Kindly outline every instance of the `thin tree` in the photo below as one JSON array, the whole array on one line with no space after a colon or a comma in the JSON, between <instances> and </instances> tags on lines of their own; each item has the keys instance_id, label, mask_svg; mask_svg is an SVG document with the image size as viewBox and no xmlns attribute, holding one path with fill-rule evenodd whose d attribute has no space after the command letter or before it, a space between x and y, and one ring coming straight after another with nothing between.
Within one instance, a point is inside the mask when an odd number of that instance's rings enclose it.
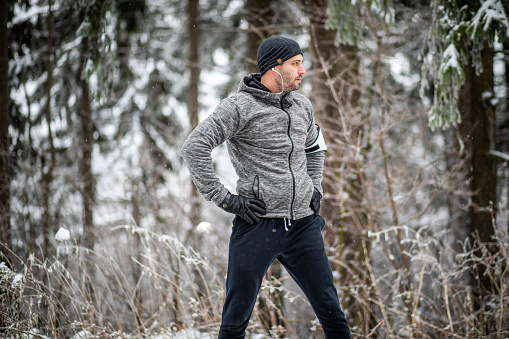
<instances>
[{"instance_id":1,"label":"thin tree","mask_svg":"<svg viewBox=\"0 0 509 339\"><path fill-rule=\"evenodd\" d=\"M199 63L200 26L199 15L199 0L189 0L187 5L188 21L189 46L188 49L188 59L189 81L187 99L187 108L191 131L198 125L198 116L199 106L198 102L199 92L200 73L201 71ZM190 219L193 227L190 232L194 231L194 227L201 221L201 196L193 183L191 186L191 204Z\"/></svg>"},{"instance_id":2,"label":"thin tree","mask_svg":"<svg viewBox=\"0 0 509 339\"><path fill-rule=\"evenodd\" d=\"M8 1L2 1L0 5L0 234L0 254L5 258L0 260L4 260L10 257L9 253L11 228L10 227L10 197L11 175L11 163L9 130L10 122L9 106L10 102L10 93L8 81L9 58L8 53L9 44L8 41Z\"/></svg>"},{"instance_id":3,"label":"thin tree","mask_svg":"<svg viewBox=\"0 0 509 339\"><path fill-rule=\"evenodd\" d=\"M95 202L95 180L92 168L92 158L94 143L94 127L90 94L90 90L88 81L83 73L84 66L87 59L89 45L88 38L84 37L82 41L82 49L81 64L78 71L77 77L77 81L80 85L81 93L81 103L78 115L80 119L81 143L82 154L80 167L81 183L81 193L83 208L83 239L82 244L93 253L96 241L93 213ZM89 255L86 262L88 274L93 278L94 266L93 256Z\"/></svg>"},{"instance_id":4,"label":"thin tree","mask_svg":"<svg viewBox=\"0 0 509 339\"><path fill-rule=\"evenodd\" d=\"M201 68L200 65L200 29L201 31L199 0L188 0L187 6L189 42L187 63L189 72L189 78L187 98L187 108L191 131L198 125L199 117L199 88ZM201 235L195 231L195 227L201 222L202 198L195 185L191 183L191 208L189 217L191 222L191 226L184 243L190 241L195 249L201 248L202 239ZM205 294L206 290L205 281L195 266L194 271L194 280L200 303L205 301Z\"/></svg>"},{"instance_id":5,"label":"thin tree","mask_svg":"<svg viewBox=\"0 0 509 339\"><path fill-rule=\"evenodd\" d=\"M52 187L54 176L54 171L56 167L56 150L54 142L52 123L53 121L52 106L53 70L54 66L53 61L53 11L52 6L53 0L48 0L48 13L46 17L46 34L47 44L45 56L45 62L46 80L45 85L46 93L46 102L44 112L44 116L47 127L49 154L49 159L47 159L48 154L42 154L42 186L43 190L41 199L43 207L42 222L43 242L43 256L47 259L50 255L50 238L54 228L52 220L53 216L51 203Z\"/></svg>"}]
</instances>

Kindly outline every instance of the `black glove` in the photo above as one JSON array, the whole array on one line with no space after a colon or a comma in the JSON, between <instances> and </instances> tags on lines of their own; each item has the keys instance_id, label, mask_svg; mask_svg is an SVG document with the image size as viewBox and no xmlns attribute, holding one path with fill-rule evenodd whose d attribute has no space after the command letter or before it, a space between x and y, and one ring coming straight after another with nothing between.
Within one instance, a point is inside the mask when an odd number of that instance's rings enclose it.
<instances>
[{"instance_id":1,"label":"black glove","mask_svg":"<svg viewBox=\"0 0 509 339\"><path fill-rule=\"evenodd\" d=\"M320 201L322 197L318 190L315 188L312 196L310 204L310 208L315 212L314 215L317 216L319 215L320 207Z\"/></svg>"},{"instance_id":2,"label":"black glove","mask_svg":"<svg viewBox=\"0 0 509 339\"><path fill-rule=\"evenodd\" d=\"M259 200L232 194L228 192L222 203L221 202L218 206L227 212L237 215L252 225L259 222L261 220L253 213L255 212L263 215L266 214L266 206L264 202Z\"/></svg>"}]
</instances>

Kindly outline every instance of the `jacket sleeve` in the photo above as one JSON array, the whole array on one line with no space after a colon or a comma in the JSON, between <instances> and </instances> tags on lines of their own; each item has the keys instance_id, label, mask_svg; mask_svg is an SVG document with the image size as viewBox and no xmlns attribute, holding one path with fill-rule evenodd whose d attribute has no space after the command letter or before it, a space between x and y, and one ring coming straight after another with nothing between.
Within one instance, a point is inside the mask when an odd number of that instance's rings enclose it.
<instances>
[{"instance_id":1,"label":"jacket sleeve","mask_svg":"<svg viewBox=\"0 0 509 339\"><path fill-rule=\"evenodd\" d=\"M323 190L321 184L323 177L323 173L325 154L324 150L312 153L306 153L307 165L307 172L313 182L314 186L319 192L323 197ZM306 147L310 146L315 141L318 136L318 131L315 125L314 117L312 114L312 122L308 128L308 133L306 143Z\"/></svg>"},{"instance_id":2,"label":"jacket sleeve","mask_svg":"<svg viewBox=\"0 0 509 339\"><path fill-rule=\"evenodd\" d=\"M238 128L240 120L237 107L225 98L217 107L214 112L194 129L186 139L181 150L181 154L189 170L194 183L198 190L204 197L207 201L213 201L216 205L222 202L228 192L215 173L211 155L212 150L219 145L233 136Z\"/></svg>"}]
</instances>

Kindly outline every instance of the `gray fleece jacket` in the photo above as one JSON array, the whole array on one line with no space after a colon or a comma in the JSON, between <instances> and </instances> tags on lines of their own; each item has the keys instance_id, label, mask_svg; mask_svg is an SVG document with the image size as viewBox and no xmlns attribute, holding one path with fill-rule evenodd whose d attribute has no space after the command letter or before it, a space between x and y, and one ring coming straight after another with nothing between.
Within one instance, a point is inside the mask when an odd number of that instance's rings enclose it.
<instances>
[{"instance_id":1,"label":"gray fleece jacket","mask_svg":"<svg viewBox=\"0 0 509 339\"><path fill-rule=\"evenodd\" d=\"M237 182L237 194L265 201L267 214L262 217L298 219L311 215L310 201L315 187L323 195L321 185L325 152L305 153L305 147L311 145L318 136L312 105L306 97L296 92L272 93L248 86L254 74L245 77L240 83L238 93L222 100L213 113L196 127L187 138L181 151L198 191L208 200L218 204L222 202L228 191L221 183L215 173L211 157L212 149L225 142L227 147L232 164L239 178Z\"/></svg>"}]
</instances>

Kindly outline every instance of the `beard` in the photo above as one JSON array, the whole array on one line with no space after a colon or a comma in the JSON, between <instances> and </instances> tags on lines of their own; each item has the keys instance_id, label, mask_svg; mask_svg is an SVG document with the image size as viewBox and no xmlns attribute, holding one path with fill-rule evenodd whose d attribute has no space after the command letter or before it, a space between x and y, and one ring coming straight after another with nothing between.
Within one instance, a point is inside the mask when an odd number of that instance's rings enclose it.
<instances>
[{"instance_id":1,"label":"beard","mask_svg":"<svg viewBox=\"0 0 509 339\"><path fill-rule=\"evenodd\" d=\"M299 89L300 87L300 83L295 81L295 79L293 79L293 80L288 87L283 90L288 91L294 91Z\"/></svg>"},{"instance_id":2,"label":"beard","mask_svg":"<svg viewBox=\"0 0 509 339\"><path fill-rule=\"evenodd\" d=\"M296 80L300 80L303 78L300 76L294 76L287 74L283 73L282 75L283 81L283 89L285 92L298 90L300 87L300 82Z\"/></svg>"}]
</instances>

